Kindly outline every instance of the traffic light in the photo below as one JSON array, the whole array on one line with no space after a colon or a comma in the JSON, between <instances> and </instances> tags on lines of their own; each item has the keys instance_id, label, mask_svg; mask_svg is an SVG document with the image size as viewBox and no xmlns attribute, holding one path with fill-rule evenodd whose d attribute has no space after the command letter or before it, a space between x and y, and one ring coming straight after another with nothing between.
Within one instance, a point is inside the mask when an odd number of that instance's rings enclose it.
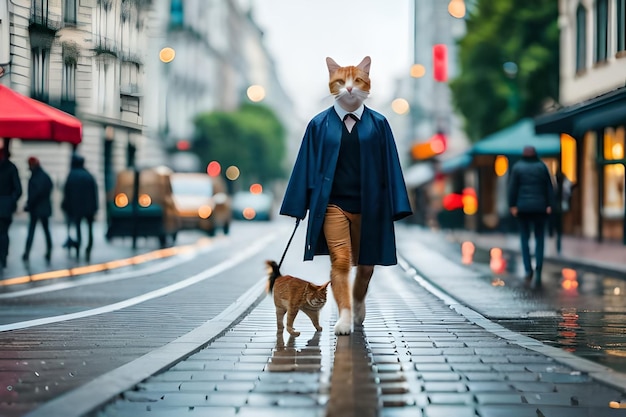
<instances>
[{"instance_id":1,"label":"traffic light","mask_svg":"<svg viewBox=\"0 0 626 417\"><path fill-rule=\"evenodd\" d=\"M447 62L447 46L444 44L435 44L432 49L433 53L433 74L435 81L442 82L446 82L447 80L448 63Z\"/></svg>"},{"instance_id":2,"label":"traffic light","mask_svg":"<svg viewBox=\"0 0 626 417\"><path fill-rule=\"evenodd\" d=\"M427 141L414 144L411 149L411 155L414 160L427 160L432 158L443 153L447 148L447 139L444 134L439 132L434 135Z\"/></svg>"}]
</instances>

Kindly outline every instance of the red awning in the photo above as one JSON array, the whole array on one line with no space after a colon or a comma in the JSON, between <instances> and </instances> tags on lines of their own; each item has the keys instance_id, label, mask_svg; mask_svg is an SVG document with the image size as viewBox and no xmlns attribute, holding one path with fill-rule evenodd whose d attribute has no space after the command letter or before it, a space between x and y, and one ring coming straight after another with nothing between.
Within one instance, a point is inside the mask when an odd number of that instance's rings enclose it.
<instances>
[{"instance_id":1,"label":"red awning","mask_svg":"<svg viewBox=\"0 0 626 417\"><path fill-rule=\"evenodd\" d=\"M82 123L75 117L53 107L18 93L0 83L0 138L17 138L29 140L36 140L66 142L76 145L82 141Z\"/></svg>"}]
</instances>

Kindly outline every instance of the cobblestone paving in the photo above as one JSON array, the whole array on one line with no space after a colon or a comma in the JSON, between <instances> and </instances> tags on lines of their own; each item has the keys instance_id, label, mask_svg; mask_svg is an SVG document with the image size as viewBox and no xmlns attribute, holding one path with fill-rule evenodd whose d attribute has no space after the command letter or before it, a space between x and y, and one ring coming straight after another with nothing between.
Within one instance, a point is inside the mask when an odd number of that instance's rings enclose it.
<instances>
[{"instance_id":1,"label":"cobblestone paving","mask_svg":"<svg viewBox=\"0 0 626 417\"><path fill-rule=\"evenodd\" d=\"M626 401L622 392L593 380L586 374L500 337L472 322L412 280L398 273L400 268L382 268L376 272L367 302L368 313L364 328L347 337L335 337L331 331L335 315L332 297L324 309L322 318L323 332L315 333L304 314L299 315L295 325L303 334L295 339L284 340L275 336L275 318L273 306L269 297L224 336L169 370L144 382L98 413L98 417L121 416L166 416L178 415L213 416L384 417L527 417L601 417L624 416L624 410L609 408L610 402Z\"/></svg>"}]
</instances>

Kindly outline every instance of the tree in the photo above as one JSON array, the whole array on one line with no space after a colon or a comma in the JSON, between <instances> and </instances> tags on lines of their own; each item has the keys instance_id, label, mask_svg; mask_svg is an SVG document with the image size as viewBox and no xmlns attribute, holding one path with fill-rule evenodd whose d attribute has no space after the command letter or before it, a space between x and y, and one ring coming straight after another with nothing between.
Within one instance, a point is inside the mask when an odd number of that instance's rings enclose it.
<instances>
[{"instance_id":1,"label":"tree","mask_svg":"<svg viewBox=\"0 0 626 417\"><path fill-rule=\"evenodd\" d=\"M195 127L195 138L192 149L197 154L204 165L214 160L219 162L223 167L236 166L240 171L240 180L247 185L254 182L266 183L272 180L285 177L285 173L282 167L282 162L286 152L284 127L271 109L265 106L256 104L244 104L237 111L231 112L216 111L197 115L194 121Z\"/></svg>"},{"instance_id":2,"label":"tree","mask_svg":"<svg viewBox=\"0 0 626 417\"><path fill-rule=\"evenodd\" d=\"M558 2L541 0L515 0L507 1L477 0L467 19L467 33L459 42L459 53L460 75L450 83L454 104L457 110L464 116L466 133L472 141L477 141L489 134L506 127L525 117L533 117L540 113L545 102L550 99L558 101L559 59ZM515 70L507 73L504 69Z\"/></svg>"}]
</instances>

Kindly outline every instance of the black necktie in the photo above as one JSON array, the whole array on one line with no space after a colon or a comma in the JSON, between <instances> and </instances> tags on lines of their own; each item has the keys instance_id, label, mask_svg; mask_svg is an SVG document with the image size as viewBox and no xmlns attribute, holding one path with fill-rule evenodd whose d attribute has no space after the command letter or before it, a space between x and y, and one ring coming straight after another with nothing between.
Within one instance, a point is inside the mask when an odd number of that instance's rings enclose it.
<instances>
[{"instance_id":1,"label":"black necktie","mask_svg":"<svg viewBox=\"0 0 626 417\"><path fill-rule=\"evenodd\" d=\"M357 116L351 113L349 113L344 116L343 121L345 122L348 117L352 118L355 122L358 122L359 120Z\"/></svg>"}]
</instances>

